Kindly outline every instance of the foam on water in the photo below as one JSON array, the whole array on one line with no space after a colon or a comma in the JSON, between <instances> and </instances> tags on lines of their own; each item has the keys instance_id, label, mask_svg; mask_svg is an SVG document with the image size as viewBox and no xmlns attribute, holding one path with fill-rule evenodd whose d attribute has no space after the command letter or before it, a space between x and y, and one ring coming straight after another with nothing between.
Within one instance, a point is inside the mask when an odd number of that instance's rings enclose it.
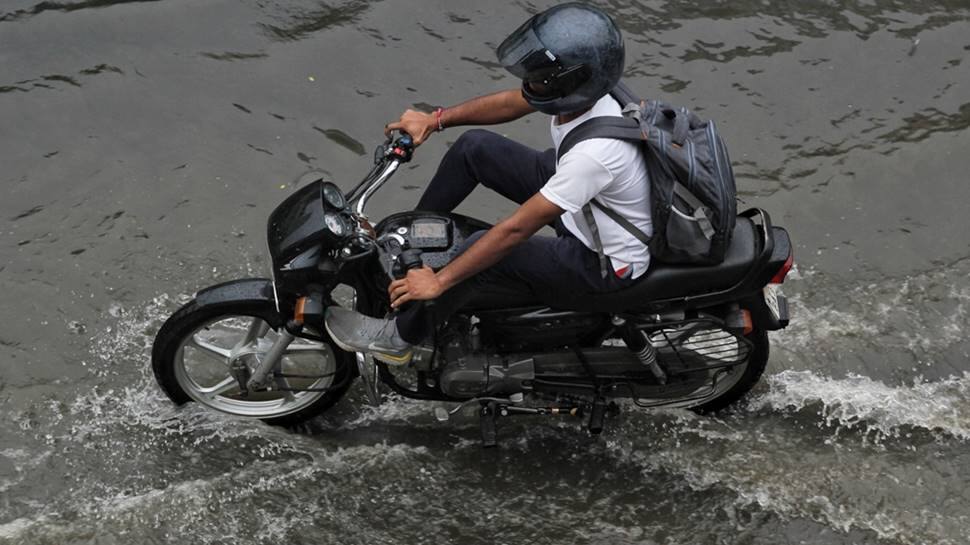
<instances>
[{"instance_id":1,"label":"foam on water","mask_svg":"<svg viewBox=\"0 0 970 545\"><path fill-rule=\"evenodd\" d=\"M263 516L254 526L254 520L238 509L239 505L260 505L264 498L277 499L280 492L302 484L323 480L338 474L351 474L363 467L388 466L403 463L413 463L428 453L423 447L377 444L337 449L331 452L316 452L313 460L295 459L280 462L256 460L243 467L235 467L230 471L205 478L173 483L165 487L135 492L117 492L106 496L87 496L84 501L72 506L76 512L68 516L56 512L21 518L0 525L0 538L17 542L24 538L52 540L136 528L143 532L157 530L192 536L204 543L221 542L227 529L236 525L244 526L262 540L284 534L307 520L304 516ZM326 505L315 508L334 508L340 497L321 494L320 499L328 500ZM221 530L192 532L192 526L198 530Z\"/></svg>"},{"instance_id":2,"label":"foam on water","mask_svg":"<svg viewBox=\"0 0 970 545\"><path fill-rule=\"evenodd\" d=\"M391 393L385 395L382 403L376 407L368 405L361 407L359 414L355 417L341 422L338 428L345 430L358 428L377 423L398 422L402 421L412 424L417 424L424 418L431 416L433 404L412 400Z\"/></svg>"},{"instance_id":3,"label":"foam on water","mask_svg":"<svg viewBox=\"0 0 970 545\"><path fill-rule=\"evenodd\" d=\"M769 391L751 400L749 407L754 409L799 410L817 407L826 425L835 425L851 429L860 429L882 436L897 436L904 428L918 428L941 432L962 440L970 439L970 373L936 382L919 382L911 386L892 387L868 377L853 375L840 379L825 377L809 371L786 370L767 378Z\"/></svg>"},{"instance_id":4,"label":"foam on water","mask_svg":"<svg viewBox=\"0 0 970 545\"><path fill-rule=\"evenodd\" d=\"M0 494L7 494L7 491L23 485L28 476L30 471L36 471L39 466L51 455L51 451L47 450L42 452L31 452L25 449L2 449L0 452L0 468L6 466L13 469L14 477L7 479L0 479Z\"/></svg>"},{"instance_id":5,"label":"foam on water","mask_svg":"<svg viewBox=\"0 0 970 545\"><path fill-rule=\"evenodd\" d=\"M787 429L774 420L743 413L728 419L702 418L670 411L646 418L627 418L610 436L605 453L619 461L639 466L646 477L657 474L677 476L694 491L722 496L721 511L765 511L787 519L811 520L842 533L865 531L894 543L917 544L927 543L956 544L970 520L962 500L965 484L962 480L940 481L935 467L913 464L912 455L903 455L849 441L819 441L818 435L797 427Z\"/></svg>"},{"instance_id":6,"label":"foam on water","mask_svg":"<svg viewBox=\"0 0 970 545\"><path fill-rule=\"evenodd\" d=\"M784 287L791 297L792 323L787 329L772 334L773 349L784 351L803 364L815 357L830 365L841 356L855 352L862 354L909 354L912 370L946 363L961 370L968 354L965 348L959 361L941 361L953 346L968 342L965 332L970 322L970 286L952 280L970 276L970 260L964 260L945 268L938 268L901 278L888 278L875 282L854 285L843 280L816 278L816 272L809 270L798 275Z\"/></svg>"}]
</instances>

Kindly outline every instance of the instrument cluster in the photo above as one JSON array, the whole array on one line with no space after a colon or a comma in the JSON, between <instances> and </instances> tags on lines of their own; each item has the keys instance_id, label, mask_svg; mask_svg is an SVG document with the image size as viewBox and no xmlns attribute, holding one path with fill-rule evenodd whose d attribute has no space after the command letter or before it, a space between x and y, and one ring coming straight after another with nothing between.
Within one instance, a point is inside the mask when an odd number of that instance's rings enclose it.
<instances>
[{"instance_id":1,"label":"instrument cluster","mask_svg":"<svg viewBox=\"0 0 970 545\"><path fill-rule=\"evenodd\" d=\"M324 219L327 229L337 237L344 237L348 235L352 232L353 226L347 214L347 202L342 192L336 185L330 182L324 182L321 187L321 194L325 212Z\"/></svg>"}]
</instances>

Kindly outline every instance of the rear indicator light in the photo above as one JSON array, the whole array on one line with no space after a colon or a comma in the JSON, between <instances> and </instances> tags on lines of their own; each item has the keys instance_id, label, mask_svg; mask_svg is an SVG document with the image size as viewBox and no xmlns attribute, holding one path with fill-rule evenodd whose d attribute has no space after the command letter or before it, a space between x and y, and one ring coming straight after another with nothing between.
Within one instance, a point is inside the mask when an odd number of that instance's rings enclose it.
<instances>
[{"instance_id":1,"label":"rear indicator light","mask_svg":"<svg viewBox=\"0 0 970 545\"><path fill-rule=\"evenodd\" d=\"M769 283L780 284L784 282L785 278L792 268L793 266L793 253L790 253L786 261L782 266L772 278Z\"/></svg>"}]
</instances>

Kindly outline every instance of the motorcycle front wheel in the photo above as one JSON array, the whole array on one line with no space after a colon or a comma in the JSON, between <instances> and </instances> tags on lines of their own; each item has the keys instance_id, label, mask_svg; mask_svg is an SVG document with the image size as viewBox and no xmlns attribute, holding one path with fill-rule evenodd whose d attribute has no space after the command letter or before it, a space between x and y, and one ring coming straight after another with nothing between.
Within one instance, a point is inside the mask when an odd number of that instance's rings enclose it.
<instances>
[{"instance_id":1,"label":"motorcycle front wheel","mask_svg":"<svg viewBox=\"0 0 970 545\"><path fill-rule=\"evenodd\" d=\"M355 375L352 355L343 351L331 342L319 342L296 338L284 352L279 373L270 378L271 388L261 391L243 392L236 377L243 364L251 373L277 339L279 333L268 324L280 322L275 317L275 309L270 302L239 301L207 306L192 300L170 317L156 335L152 353L152 367L156 381L169 398L178 405L193 401L217 411L243 417L259 419L274 425L294 425L318 415L333 406L348 390Z\"/></svg>"}]
</instances>

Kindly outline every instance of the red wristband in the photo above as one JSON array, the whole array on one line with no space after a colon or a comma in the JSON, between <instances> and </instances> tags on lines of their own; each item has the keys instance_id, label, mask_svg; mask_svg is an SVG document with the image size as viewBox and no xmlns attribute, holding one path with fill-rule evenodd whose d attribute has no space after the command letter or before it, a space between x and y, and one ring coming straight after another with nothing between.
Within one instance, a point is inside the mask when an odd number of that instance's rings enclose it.
<instances>
[{"instance_id":1,"label":"red wristband","mask_svg":"<svg viewBox=\"0 0 970 545\"><path fill-rule=\"evenodd\" d=\"M439 132L443 131L444 127L441 120L444 109L440 107L435 110L435 118L437 126L437 131Z\"/></svg>"}]
</instances>

